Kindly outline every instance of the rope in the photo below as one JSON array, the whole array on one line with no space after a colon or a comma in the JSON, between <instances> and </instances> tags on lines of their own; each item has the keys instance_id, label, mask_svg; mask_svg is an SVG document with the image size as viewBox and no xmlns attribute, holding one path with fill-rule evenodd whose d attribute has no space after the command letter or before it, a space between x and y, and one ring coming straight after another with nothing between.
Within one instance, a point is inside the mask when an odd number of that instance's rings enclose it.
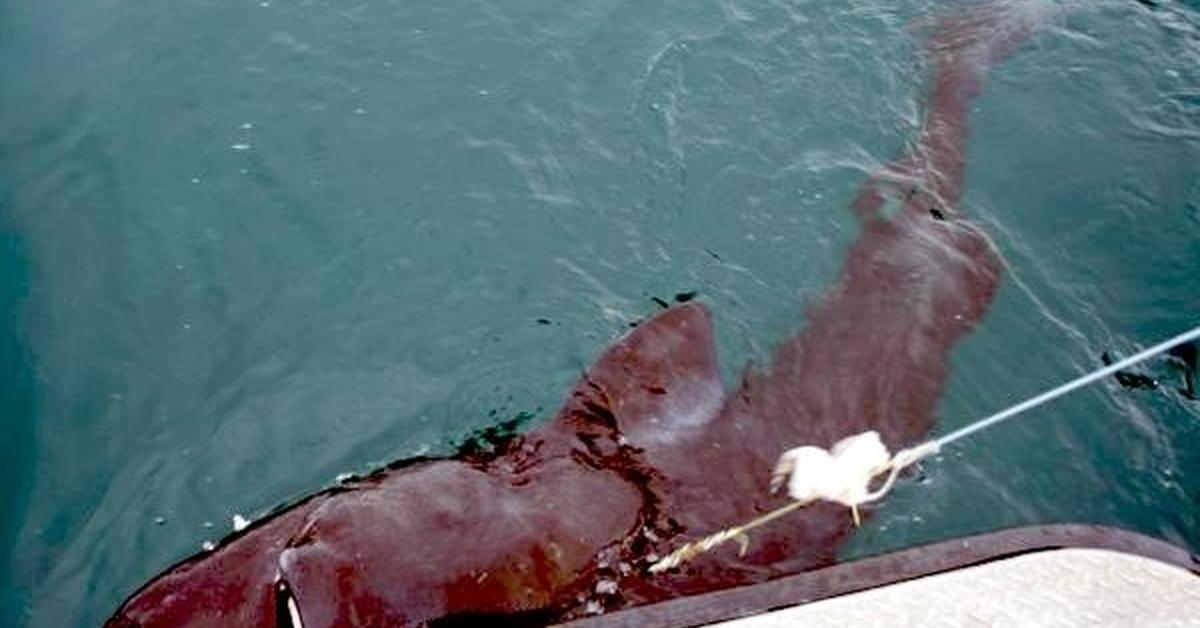
<instances>
[{"instance_id":1,"label":"rope","mask_svg":"<svg viewBox=\"0 0 1200 628\"><path fill-rule=\"evenodd\" d=\"M1064 395L1077 389L1114 374L1129 367L1137 364L1177 346L1193 340L1200 339L1200 325L1191 330L1180 334L1127 358L1061 385L1002 411L994 414L932 441L941 447L966 437L974 433L993 426L1021 413Z\"/></svg>"},{"instance_id":2,"label":"rope","mask_svg":"<svg viewBox=\"0 0 1200 628\"><path fill-rule=\"evenodd\" d=\"M876 501L887 495L904 469L939 451L945 446L1000 423L1015 416L1167 351L1174 347L1200 338L1200 326L1180 334L1118 362L1075 379L936 439L897 452L871 478L888 473L881 486L850 505L856 525L859 521L857 507L861 504ZM731 540L737 540L740 545L740 554L744 554L749 543L747 532L819 500L807 499L794 501L743 524L729 528L695 541L687 543L669 555L651 565L649 573L658 573L671 569Z\"/></svg>"},{"instance_id":3,"label":"rope","mask_svg":"<svg viewBox=\"0 0 1200 628\"><path fill-rule=\"evenodd\" d=\"M649 573L657 573L671 569L731 540L738 540L741 547L739 555L744 554L749 544L749 537L745 534L750 530L756 528L782 516L809 504L816 500L795 501L741 525L732 527L713 534L699 540L687 543L666 557L653 564L649 569Z\"/></svg>"},{"instance_id":4,"label":"rope","mask_svg":"<svg viewBox=\"0 0 1200 628\"><path fill-rule=\"evenodd\" d=\"M731 540L738 540L740 547L739 555L744 554L749 544L747 532L819 500L814 498L794 501L740 525L725 529L701 539L687 543L649 567L649 573L659 573L676 567ZM874 477L887 473L888 475L881 486L858 501L850 505L856 524L859 520L857 506L879 500L889 492L901 471L922 459L937 452L939 447L933 442L928 442L921 445L899 451L891 457L888 463L876 473Z\"/></svg>"}]
</instances>

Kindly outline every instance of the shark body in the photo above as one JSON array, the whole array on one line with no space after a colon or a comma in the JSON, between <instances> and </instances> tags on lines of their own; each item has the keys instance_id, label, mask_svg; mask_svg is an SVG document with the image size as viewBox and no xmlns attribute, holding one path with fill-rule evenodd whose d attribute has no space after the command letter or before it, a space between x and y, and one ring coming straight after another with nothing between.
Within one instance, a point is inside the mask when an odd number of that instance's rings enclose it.
<instances>
[{"instance_id":1,"label":"shark body","mask_svg":"<svg viewBox=\"0 0 1200 628\"><path fill-rule=\"evenodd\" d=\"M941 18L926 48L934 70L923 128L912 149L868 179L852 205L862 224L835 285L808 309L803 331L779 344L769 365L748 368L731 392L720 382L709 310L699 301L674 306L647 320L610 346L581 378L554 419L487 452L446 459L402 461L291 505L159 575L127 599L107 626L356 626L457 625L487 618L538 624L766 579L832 563L852 525L845 509L822 503L760 529L746 553L715 551L674 572L650 576L647 565L680 543L770 510L782 501L769 493L769 471L781 452L800 443L827 446L847 435L875 429L892 449L918 442L932 429L953 345L982 319L999 282L1001 262L987 236L955 209L963 193L968 110L991 64L1013 51L1028 28L995 28L1007 12L994 5Z\"/></svg>"}]
</instances>

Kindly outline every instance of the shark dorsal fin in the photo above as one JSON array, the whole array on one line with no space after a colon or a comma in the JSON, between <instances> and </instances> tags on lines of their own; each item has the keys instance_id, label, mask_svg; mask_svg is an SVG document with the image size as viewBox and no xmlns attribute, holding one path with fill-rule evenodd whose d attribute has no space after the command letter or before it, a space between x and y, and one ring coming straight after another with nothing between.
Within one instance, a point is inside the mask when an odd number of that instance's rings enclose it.
<instances>
[{"instance_id":1,"label":"shark dorsal fin","mask_svg":"<svg viewBox=\"0 0 1200 628\"><path fill-rule=\"evenodd\" d=\"M605 351L579 381L556 419L557 423L584 434L595 429L616 430L631 446L648 448L705 424L719 413L724 395L717 367L711 317L705 307L695 302L670 308L643 322Z\"/></svg>"}]
</instances>

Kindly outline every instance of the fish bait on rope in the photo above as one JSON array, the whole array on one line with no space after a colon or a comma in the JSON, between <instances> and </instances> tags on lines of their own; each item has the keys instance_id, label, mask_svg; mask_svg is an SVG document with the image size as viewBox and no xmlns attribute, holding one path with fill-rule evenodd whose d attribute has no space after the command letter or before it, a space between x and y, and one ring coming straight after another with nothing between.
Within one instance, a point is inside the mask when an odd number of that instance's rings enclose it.
<instances>
[{"instance_id":1,"label":"fish bait on rope","mask_svg":"<svg viewBox=\"0 0 1200 628\"><path fill-rule=\"evenodd\" d=\"M742 554L749 545L749 531L821 499L849 506L856 525L860 523L858 506L882 499L892 488L901 471L952 443L994 426L1011 418L1188 342L1200 339L1200 325L1129 357L1070 381L943 436L891 454L875 431L869 431L847 437L828 449L812 446L794 448L781 455L773 474L771 488L773 493L786 483L792 502L740 525L731 527L684 545L649 567L651 573L664 572L732 540L738 540ZM870 490L871 483L886 474L878 489Z\"/></svg>"}]
</instances>

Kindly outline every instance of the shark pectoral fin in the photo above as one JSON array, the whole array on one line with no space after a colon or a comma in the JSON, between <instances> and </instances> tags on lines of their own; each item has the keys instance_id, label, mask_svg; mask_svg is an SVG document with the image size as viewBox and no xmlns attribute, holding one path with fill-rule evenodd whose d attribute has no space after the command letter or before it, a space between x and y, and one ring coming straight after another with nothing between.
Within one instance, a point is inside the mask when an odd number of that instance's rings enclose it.
<instances>
[{"instance_id":1,"label":"shark pectoral fin","mask_svg":"<svg viewBox=\"0 0 1200 628\"><path fill-rule=\"evenodd\" d=\"M634 447L644 447L677 431L704 424L719 412L724 395L718 372L710 314L704 306L690 302L669 308L631 330L605 352L578 382L556 419L556 423L579 432L587 430L589 423L600 422L604 427L617 430Z\"/></svg>"}]
</instances>

